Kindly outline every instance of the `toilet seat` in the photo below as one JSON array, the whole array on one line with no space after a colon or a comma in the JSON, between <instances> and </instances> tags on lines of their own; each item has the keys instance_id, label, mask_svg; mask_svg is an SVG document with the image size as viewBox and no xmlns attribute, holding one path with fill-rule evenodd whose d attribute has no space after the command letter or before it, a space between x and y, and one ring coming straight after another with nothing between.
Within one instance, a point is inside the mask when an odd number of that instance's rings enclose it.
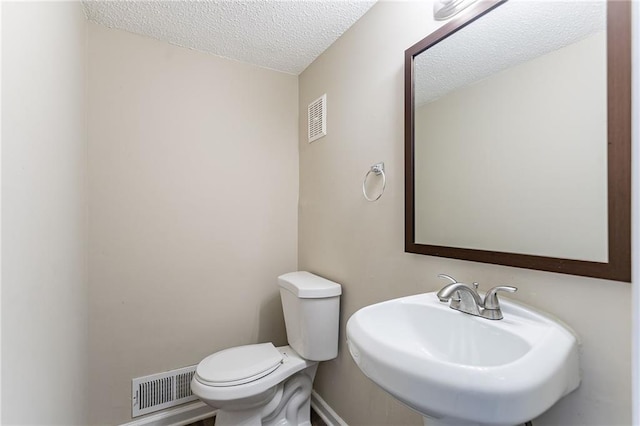
<instances>
[{"instance_id":1,"label":"toilet seat","mask_svg":"<svg viewBox=\"0 0 640 426\"><path fill-rule=\"evenodd\" d=\"M279 385L298 372L310 368L317 368L318 362L306 360L299 355L289 346L276 347L282 358L282 364L272 372L267 374L260 378L246 383L233 386L213 386L204 382L196 372L191 383L192 392L212 407L228 410L236 410L253 406L257 403L262 403L271 398Z\"/></svg>"},{"instance_id":2,"label":"toilet seat","mask_svg":"<svg viewBox=\"0 0 640 426\"><path fill-rule=\"evenodd\" d=\"M270 343L263 343L230 348L215 353L207 357L197 366L196 373L197 379L203 384L214 387L226 387L242 385L263 378L278 369L283 363L283 354Z\"/></svg>"}]
</instances>

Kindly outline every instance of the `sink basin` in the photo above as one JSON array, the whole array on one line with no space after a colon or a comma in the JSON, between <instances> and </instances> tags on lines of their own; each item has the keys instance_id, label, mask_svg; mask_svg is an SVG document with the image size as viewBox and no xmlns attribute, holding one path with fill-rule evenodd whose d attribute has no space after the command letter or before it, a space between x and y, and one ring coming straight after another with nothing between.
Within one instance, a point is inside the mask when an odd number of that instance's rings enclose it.
<instances>
[{"instance_id":1,"label":"sink basin","mask_svg":"<svg viewBox=\"0 0 640 426\"><path fill-rule=\"evenodd\" d=\"M349 320L347 326L347 341L353 359L367 377L402 402L430 419L426 424L445 424L516 425L534 419L579 386L578 342L574 333L564 325L545 314L503 298L501 302L504 320L489 320L450 309L447 303L440 302L435 293L427 293L383 302L360 309Z\"/></svg>"}]
</instances>

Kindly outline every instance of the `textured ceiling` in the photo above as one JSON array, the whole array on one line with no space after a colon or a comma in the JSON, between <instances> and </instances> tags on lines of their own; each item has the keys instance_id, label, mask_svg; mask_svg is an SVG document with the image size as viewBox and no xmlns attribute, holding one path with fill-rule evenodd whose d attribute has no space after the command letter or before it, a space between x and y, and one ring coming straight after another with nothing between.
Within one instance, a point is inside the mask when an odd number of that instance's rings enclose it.
<instances>
[{"instance_id":1,"label":"textured ceiling","mask_svg":"<svg viewBox=\"0 0 640 426\"><path fill-rule=\"evenodd\" d=\"M224 0L188 1L184 0L158 1L102 1L84 0L83 4L89 19L109 27L120 29L236 60L296 75L300 73L349 28L374 4L376 0L335 0L331 1L289 0Z\"/></svg>"},{"instance_id":2,"label":"textured ceiling","mask_svg":"<svg viewBox=\"0 0 640 426\"><path fill-rule=\"evenodd\" d=\"M510 0L455 34L430 48L415 59L415 103L419 105L432 101L457 88L466 86L501 71L581 40L590 35L606 28L606 5L604 1L573 0L548 1Z\"/></svg>"}]
</instances>

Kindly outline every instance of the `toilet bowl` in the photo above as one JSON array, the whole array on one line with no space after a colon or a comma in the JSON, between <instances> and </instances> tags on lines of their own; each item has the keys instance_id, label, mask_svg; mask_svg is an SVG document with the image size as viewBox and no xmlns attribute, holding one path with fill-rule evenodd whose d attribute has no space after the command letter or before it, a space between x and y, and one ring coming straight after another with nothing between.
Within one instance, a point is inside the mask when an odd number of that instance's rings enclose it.
<instances>
[{"instance_id":1,"label":"toilet bowl","mask_svg":"<svg viewBox=\"0 0 640 426\"><path fill-rule=\"evenodd\" d=\"M207 357L199 363L191 383L192 392L208 405L218 409L215 426L240 425L247 426L270 425L309 426L311 389L319 361L332 359L337 356L340 285L307 272L294 272L278 277L289 346L275 347L271 342L234 347L217 352Z\"/></svg>"}]
</instances>

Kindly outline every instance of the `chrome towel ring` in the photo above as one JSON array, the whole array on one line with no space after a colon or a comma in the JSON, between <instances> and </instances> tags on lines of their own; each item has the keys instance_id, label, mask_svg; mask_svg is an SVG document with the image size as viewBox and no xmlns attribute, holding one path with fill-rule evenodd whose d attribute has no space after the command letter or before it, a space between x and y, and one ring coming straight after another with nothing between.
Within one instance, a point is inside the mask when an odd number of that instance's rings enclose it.
<instances>
[{"instance_id":1,"label":"chrome towel ring","mask_svg":"<svg viewBox=\"0 0 640 426\"><path fill-rule=\"evenodd\" d=\"M384 172L384 162L373 164L370 169L365 176L363 181L362 188L363 194L366 200L370 202L374 202L378 200L383 194L385 190L386 186L386 176ZM378 195L374 198L369 197L366 190L366 185L367 179L372 172L377 176L382 175L382 189Z\"/></svg>"}]
</instances>

